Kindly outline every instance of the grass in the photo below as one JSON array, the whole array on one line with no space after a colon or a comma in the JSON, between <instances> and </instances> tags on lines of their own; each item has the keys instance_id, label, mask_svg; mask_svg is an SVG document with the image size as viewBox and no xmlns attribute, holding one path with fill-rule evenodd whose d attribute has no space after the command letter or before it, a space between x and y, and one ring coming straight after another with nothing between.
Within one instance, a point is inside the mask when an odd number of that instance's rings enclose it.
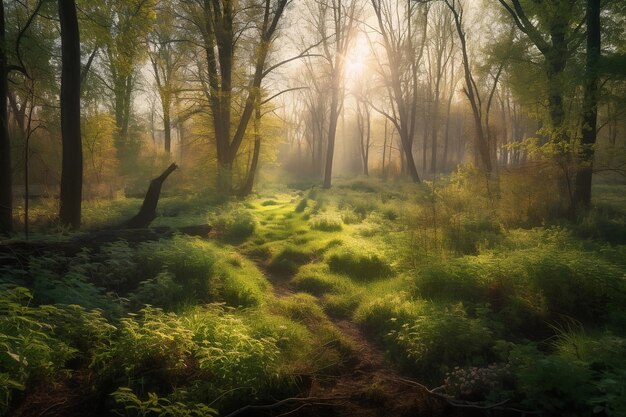
<instances>
[{"instance_id":1,"label":"grass","mask_svg":"<svg viewBox=\"0 0 626 417\"><path fill-rule=\"evenodd\" d=\"M561 221L549 225L549 202L523 199L522 190L503 190L501 202L490 201L468 172L459 172L450 178L420 186L363 179L338 183L333 189L308 188L296 191L275 187L243 202L223 202L196 195L163 198L155 224L174 225L209 222L216 231L210 240L184 236L132 246L122 241L103 246L97 254L82 252L73 258L48 254L29 261L23 270L2 270L8 284L0 296L0 343L6 353L25 356L23 361L0 356L0 414L11 406L7 402L42 378L59 385L78 368L95 373L90 392L115 392L113 398L101 401L109 410L151 406L185 415L194 410L223 414L240 407L242 397L262 402L302 394L307 375L338 375L343 364L359 351L333 324L333 319L352 320L379 342L394 364L410 374L461 399L497 402L508 397L519 409L546 410L551 415L590 415L595 408L610 416L626 411L622 385L611 383L625 378L626 295L626 250L623 243L624 198L619 189L601 185L594 190L600 206L576 225ZM135 212L140 200L124 199L117 204L91 203L85 207L88 225L114 223ZM504 175L503 184L522 184L522 179ZM287 287L291 291L276 295L271 285ZM523 201L519 212L503 213ZM375 386L368 397L379 398Z\"/></svg>"}]
</instances>

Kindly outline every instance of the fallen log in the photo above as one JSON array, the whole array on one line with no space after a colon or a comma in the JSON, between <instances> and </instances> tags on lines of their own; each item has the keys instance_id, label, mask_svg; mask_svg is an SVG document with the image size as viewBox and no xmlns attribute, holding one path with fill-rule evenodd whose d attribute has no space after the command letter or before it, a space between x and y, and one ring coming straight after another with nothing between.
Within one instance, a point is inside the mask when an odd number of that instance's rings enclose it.
<instances>
[{"instance_id":1,"label":"fallen log","mask_svg":"<svg viewBox=\"0 0 626 417\"><path fill-rule=\"evenodd\" d=\"M0 241L0 266L17 266L27 263L30 257L36 257L51 253L71 257L76 255L83 250L87 249L93 252L98 252L101 246L118 241L125 241L131 246L135 246L144 242L155 241L170 238L178 234L207 238L211 230L211 226L207 224L201 224L174 228L163 226L148 228L120 229L105 229L76 234L67 240L47 241L19 240L8 240Z\"/></svg>"}]
</instances>

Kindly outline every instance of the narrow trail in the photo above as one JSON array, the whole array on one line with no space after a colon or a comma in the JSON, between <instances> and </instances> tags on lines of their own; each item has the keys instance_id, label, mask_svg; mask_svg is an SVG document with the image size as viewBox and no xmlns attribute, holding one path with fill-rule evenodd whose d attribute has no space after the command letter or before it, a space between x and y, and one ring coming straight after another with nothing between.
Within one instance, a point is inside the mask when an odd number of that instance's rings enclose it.
<instances>
[{"instance_id":1,"label":"narrow trail","mask_svg":"<svg viewBox=\"0 0 626 417\"><path fill-rule=\"evenodd\" d=\"M313 377L305 397L313 400L282 407L272 415L288 415L308 417L319 416L365 417L414 416L450 416L449 410L441 402L434 399L414 381L402 375L387 362L384 352L378 344L365 334L359 326L351 320L335 318L327 315L329 321L354 350L348 359L342 363L339 375L331 376L318 375ZM293 296L297 293L286 280L274 277L270 274L266 274L276 297L280 298Z\"/></svg>"},{"instance_id":2,"label":"narrow trail","mask_svg":"<svg viewBox=\"0 0 626 417\"><path fill-rule=\"evenodd\" d=\"M386 359L384 350L353 321L334 317L327 315L328 320L353 350L340 365L338 375L312 375L307 391L303 395L302 401L287 402L277 407L267 408L262 415L283 416L283 415L309 417L330 416L354 417L433 416L455 416L454 410L450 410L443 401L433 397L418 383L400 374ZM273 294L278 298L290 298L298 292L285 277L277 277L257 262L257 264L272 287ZM259 415L258 411L248 415ZM318 304L322 304L321 299L317 298Z\"/></svg>"}]
</instances>

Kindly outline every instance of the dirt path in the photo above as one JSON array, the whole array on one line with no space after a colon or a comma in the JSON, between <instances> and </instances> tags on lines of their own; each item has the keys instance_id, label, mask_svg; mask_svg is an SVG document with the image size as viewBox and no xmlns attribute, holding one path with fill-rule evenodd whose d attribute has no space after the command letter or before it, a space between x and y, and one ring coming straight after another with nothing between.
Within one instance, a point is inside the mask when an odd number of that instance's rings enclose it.
<instances>
[{"instance_id":1,"label":"dirt path","mask_svg":"<svg viewBox=\"0 0 626 417\"><path fill-rule=\"evenodd\" d=\"M365 334L361 328L353 321L327 316L329 320L354 350L350 356L341 366L339 375L332 376L314 375L311 379L308 391L302 395L307 399L287 402L280 407L264 410L264 415L280 416L287 415L292 416L313 417L328 416L357 417L454 416L443 402L432 397L414 381L402 375L387 362L384 352L378 344ZM285 278L276 278L270 273L263 271L271 285L274 295L279 298L292 297L296 292ZM257 411L251 415L259 415Z\"/></svg>"},{"instance_id":2,"label":"dirt path","mask_svg":"<svg viewBox=\"0 0 626 417\"><path fill-rule=\"evenodd\" d=\"M329 321L353 350L339 366L339 371L332 376L319 374L311 376L307 392L301 393L304 398L281 402L279 406L262 409L256 408L245 415L256 415L317 417L322 416L362 417L443 416L453 416L443 401L432 397L417 383L402 375L390 364L386 361L385 353L376 341L371 338L353 321L327 316ZM272 286L273 294L278 298L289 298L297 293L287 277L276 276L261 264L257 264ZM280 229L285 229L284 219L265 219L274 224Z\"/></svg>"}]
</instances>

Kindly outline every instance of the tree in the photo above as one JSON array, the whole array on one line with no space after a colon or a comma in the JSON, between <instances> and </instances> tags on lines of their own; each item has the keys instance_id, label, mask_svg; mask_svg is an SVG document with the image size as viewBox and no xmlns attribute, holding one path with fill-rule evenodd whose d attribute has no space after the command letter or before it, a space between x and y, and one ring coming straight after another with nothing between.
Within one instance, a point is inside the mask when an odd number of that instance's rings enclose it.
<instances>
[{"instance_id":1,"label":"tree","mask_svg":"<svg viewBox=\"0 0 626 417\"><path fill-rule=\"evenodd\" d=\"M443 83L451 59L456 51L453 39L453 30L451 18L451 13L444 7L438 5L431 8L428 28L430 29L426 51L428 58L428 72L432 89L432 106L433 110L431 115L432 129L430 138L431 140L431 156L430 171L435 174L438 169L438 160L437 156L438 144L438 136L440 125L440 105L442 98ZM449 92L448 101L448 117L449 113L450 101L452 96ZM445 157L442 164L445 168Z\"/></svg>"},{"instance_id":2,"label":"tree","mask_svg":"<svg viewBox=\"0 0 626 417\"><path fill-rule=\"evenodd\" d=\"M519 0L498 0L512 18L517 27L522 31L540 52L544 59L544 68L547 80L548 100L548 111L552 127L557 139L564 140L567 136L564 127L566 113L564 108L562 75L567 65L567 61L571 54L571 48L577 46L576 39L579 35L581 26L576 19L580 14L577 7L578 3L567 0L557 0L549 2L522 5ZM541 33L544 28L546 33Z\"/></svg>"},{"instance_id":3,"label":"tree","mask_svg":"<svg viewBox=\"0 0 626 417\"><path fill-rule=\"evenodd\" d=\"M484 109L480 91L473 75L464 24L464 7L460 0L444 0L444 2L453 15L454 23L459 40L461 49L465 84L464 92L470 103L475 128L474 145L475 164L489 174L493 171L490 148L487 135L488 127L484 125L485 114L488 114L489 109ZM497 78L494 83L494 90L497 83Z\"/></svg>"},{"instance_id":4,"label":"tree","mask_svg":"<svg viewBox=\"0 0 626 417\"><path fill-rule=\"evenodd\" d=\"M586 23L587 27L586 42L586 60L584 80L584 93L582 111L581 142L578 154L579 167L577 172L573 205L588 209L591 203L591 192L594 152L593 148L596 142L597 132L597 123L599 91L599 66L601 55L601 34L600 17L601 7L600 0L587 0Z\"/></svg>"},{"instance_id":5,"label":"tree","mask_svg":"<svg viewBox=\"0 0 626 417\"><path fill-rule=\"evenodd\" d=\"M132 102L139 76L139 69L146 56L146 36L152 28L156 18L155 9L156 0L105 0L100 6L99 12L102 23L107 30L106 37L104 44L106 75L102 78L111 94L111 106L115 117L117 129L116 144L118 156L124 171L128 170L135 152L136 143L129 137L129 128L133 109Z\"/></svg>"},{"instance_id":6,"label":"tree","mask_svg":"<svg viewBox=\"0 0 626 417\"><path fill-rule=\"evenodd\" d=\"M324 54L330 68L331 86L331 91L326 156L323 187L330 188L331 184L337 124L343 106L344 94L344 84L345 58L354 36L355 22L358 11L358 5L357 0L349 0L347 5L342 4L342 0L331 0L327 2L319 2L324 17L329 13L332 17L331 25L333 25L332 40L322 35L322 42Z\"/></svg>"},{"instance_id":7,"label":"tree","mask_svg":"<svg viewBox=\"0 0 626 417\"><path fill-rule=\"evenodd\" d=\"M79 228L81 219L82 183L82 152L80 122L80 91L81 79L80 42L75 0L59 0L58 7L61 32L62 65L60 102L61 110L62 156L62 164L59 219L62 225Z\"/></svg>"},{"instance_id":8,"label":"tree","mask_svg":"<svg viewBox=\"0 0 626 417\"><path fill-rule=\"evenodd\" d=\"M232 192L232 169L261 90L262 80L276 67L268 65L268 57L273 42L277 34L279 23L290 0L265 0L246 5L228 0L183 0L185 18L201 35L201 49L204 62L198 62L199 70L198 76L202 91L209 107L213 124L218 167L217 186L222 193ZM253 68L248 84L243 89L244 98L238 120L234 121L233 112L235 103L234 97L238 89L234 87L233 79L237 68L236 52L243 35L251 26L256 28L257 35L254 46L249 49L255 51L250 59ZM235 18L247 14L251 16L258 15L263 16L257 26L240 22ZM250 6L244 11L244 6Z\"/></svg>"},{"instance_id":9,"label":"tree","mask_svg":"<svg viewBox=\"0 0 626 417\"><path fill-rule=\"evenodd\" d=\"M174 16L171 2L163 2L157 9L157 23L148 36L148 54L152 68L162 112L164 136L164 151L170 153L171 145L172 118L171 113L174 99L181 88L179 84L180 73L185 63L185 54L181 49L182 42L176 39Z\"/></svg>"},{"instance_id":10,"label":"tree","mask_svg":"<svg viewBox=\"0 0 626 417\"><path fill-rule=\"evenodd\" d=\"M11 147L8 126L8 111L7 107L8 93L8 77L6 48L5 25L4 3L0 1L0 171L0 235L11 233L13 229L12 222L12 176L11 153Z\"/></svg>"},{"instance_id":11,"label":"tree","mask_svg":"<svg viewBox=\"0 0 626 417\"><path fill-rule=\"evenodd\" d=\"M406 10L398 2L386 0L371 0L377 21L388 66L384 67L379 58L379 64L383 78L386 82L387 94L391 110L388 112L378 107L374 108L390 120L394 125L399 135L407 168L411 179L415 182L420 182L413 155L413 142L416 129L418 90L418 66L423 57L425 41L424 30L422 30L422 36L418 37L418 32L413 29L413 22L418 11L416 3L407 2ZM422 23L425 29L425 21L428 12L425 8Z\"/></svg>"}]
</instances>

